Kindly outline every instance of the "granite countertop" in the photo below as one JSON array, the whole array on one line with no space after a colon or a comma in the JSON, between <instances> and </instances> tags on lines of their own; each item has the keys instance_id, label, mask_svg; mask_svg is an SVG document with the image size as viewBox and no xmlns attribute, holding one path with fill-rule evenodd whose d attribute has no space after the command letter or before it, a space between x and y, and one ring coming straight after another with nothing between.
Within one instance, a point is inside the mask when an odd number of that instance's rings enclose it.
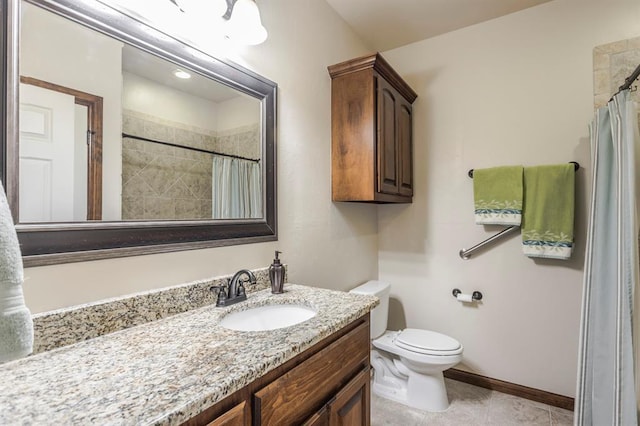
<instances>
[{"instance_id":1,"label":"granite countertop","mask_svg":"<svg viewBox=\"0 0 640 426\"><path fill-rule=\"evenodd\" d=\"M268 289L249 295L247 301L224 308L208 306L8 363L0 366L0 424L128 424L171 425L183 422L260 377L371 310L379 301L374 297L291 284L285 284L286 294L272 295ZM271 303L297 303L313 307L319 312L312 319L292 327L260 332L242 332L229 330L217 324L226 313Z\"/></svg>"}]
</instances>

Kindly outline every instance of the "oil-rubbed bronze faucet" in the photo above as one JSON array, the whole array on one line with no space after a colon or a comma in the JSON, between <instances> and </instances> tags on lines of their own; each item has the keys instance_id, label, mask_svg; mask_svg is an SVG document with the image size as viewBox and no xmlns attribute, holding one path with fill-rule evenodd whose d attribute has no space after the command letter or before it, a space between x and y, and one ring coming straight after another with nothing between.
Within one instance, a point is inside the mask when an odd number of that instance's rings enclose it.
<instances>
[{"instance_id":1,"label":"oil-rubbed bronze faucet","mask_svg":"<svg viewBox=\"0 0 640 426\"><path fill-rule=\"evenodd\" d=\"M255 286L256 282L256 277L250 270L244 269L235 273L232 278L227 280L227 285L217 286L213 286L209 289L212 291L218 290L218 296L216 304L218 307L231 305L243 301L247 299L244 284L247 282ZM249 278L246 280L242 280L240 276L245 275Z\"/></svg>"}]
</instances>

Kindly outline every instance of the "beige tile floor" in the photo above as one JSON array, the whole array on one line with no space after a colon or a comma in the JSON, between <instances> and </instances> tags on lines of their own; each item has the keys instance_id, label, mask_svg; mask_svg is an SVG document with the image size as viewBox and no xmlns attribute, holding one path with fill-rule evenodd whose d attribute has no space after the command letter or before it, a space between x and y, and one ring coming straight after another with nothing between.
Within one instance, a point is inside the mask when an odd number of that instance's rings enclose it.
<instances>
[{"instance_id":1,"label":"beige tile floor","mask_svg":"<svg viewBox=\"0 0 640 426\"><path fill-rule=\"evenodd\" d=\"M389 400L379 397L372 392L371 399L371 426L391 425L396 426L449 425L453 426L464 425L482 425L503 426L518 425L571 426L573 422L573 412L495 391L448 379L445 379L450 405L447 411L439 413L431 413L413 409Z\"/></svg>"}]
</instances>

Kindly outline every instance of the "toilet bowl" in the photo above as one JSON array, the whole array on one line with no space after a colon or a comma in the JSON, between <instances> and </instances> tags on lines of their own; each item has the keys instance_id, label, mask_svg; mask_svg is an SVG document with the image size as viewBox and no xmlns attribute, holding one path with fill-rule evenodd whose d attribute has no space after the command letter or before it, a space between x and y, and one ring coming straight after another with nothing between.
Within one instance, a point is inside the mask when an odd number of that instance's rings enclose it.
<instances>
[{"instance_id":1,"label":"toilet bowl","mask_svg":"<svg viewBox=\"0 0 640 426\"><path fill-rule=\"evenodd\" d=\"M416 408L427 411L445 411L449 405L443 375L443 371L459 363L462 358L463 346L456 340L443 334L432 331L410 328L399 331L387 331L388 307L390 284L382 281L370 281L350 291L353 293L375 295L380 299L380 305L371 311L371 335L373 347L371 354L371 362L374 372L372 391L377 395Z\"/></svg>"}]
</instances>

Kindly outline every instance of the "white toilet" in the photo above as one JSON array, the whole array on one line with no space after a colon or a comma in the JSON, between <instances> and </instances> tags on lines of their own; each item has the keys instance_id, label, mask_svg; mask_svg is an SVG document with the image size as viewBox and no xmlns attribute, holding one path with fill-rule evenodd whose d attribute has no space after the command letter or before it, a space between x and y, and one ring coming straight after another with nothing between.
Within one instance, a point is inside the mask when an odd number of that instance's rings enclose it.
<instances>
[{"instance_id":1,"label":"white toilet","mask_svg":"<svg viewBox=\"0 0 640 426\"><path fill-rule=\"evenodd\" d=\"M390 284L382 281L370 281L353 289L351 293L374 295L380 299L380 304L371 311L371 337L374 348L371 352L371 363L374 370L373 392L382 397L390 399L415 408L427 411L445 411L449 404L443 377L443 371L459 363L462 358L463 347L458 341L448 336L431 331L410 328L400 331L386 331L388 314Z\"/></svg>"}]
</instances>

